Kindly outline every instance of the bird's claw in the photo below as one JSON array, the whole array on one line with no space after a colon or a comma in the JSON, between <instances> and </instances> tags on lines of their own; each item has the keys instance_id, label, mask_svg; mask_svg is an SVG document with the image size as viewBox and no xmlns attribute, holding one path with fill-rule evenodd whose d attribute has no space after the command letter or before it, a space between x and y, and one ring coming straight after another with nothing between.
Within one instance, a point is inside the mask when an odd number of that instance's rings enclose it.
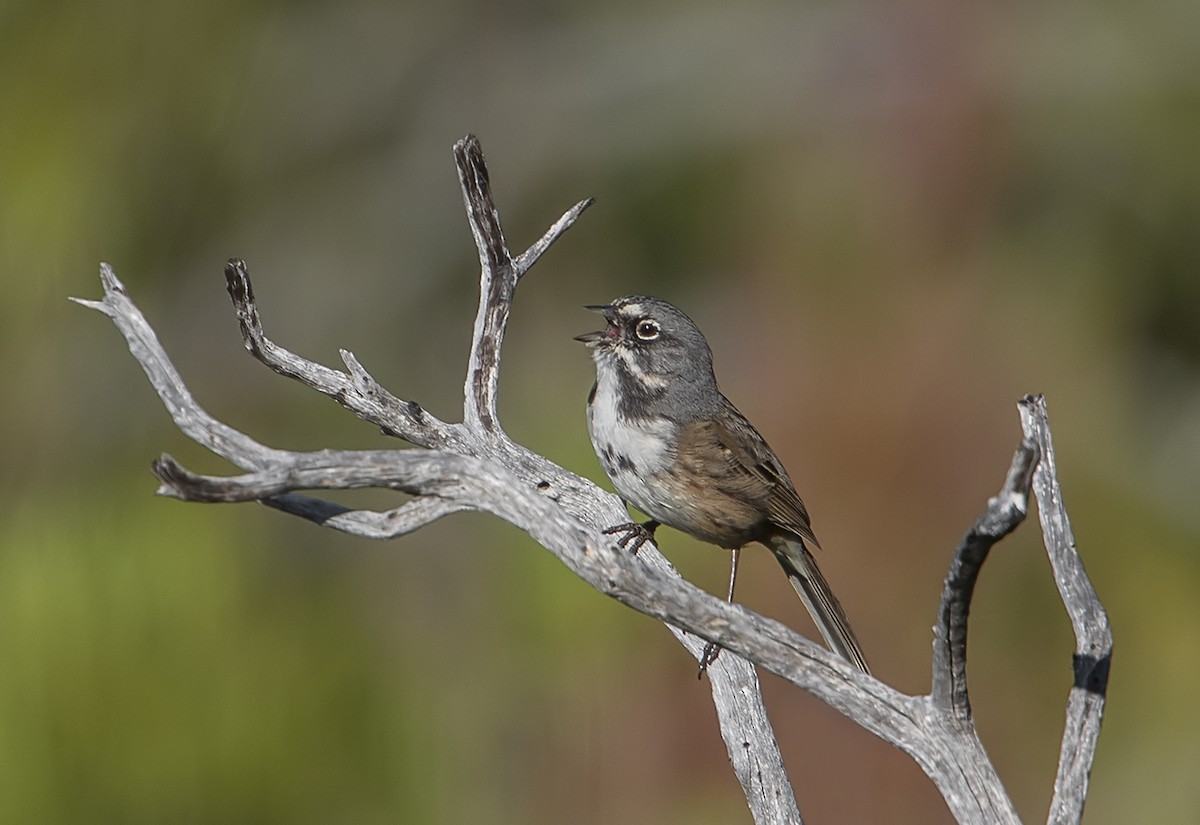
<instances>
[{"instance_id":1,"label":"bird's claw","mask_svg":"<svg viewBox=\"0 0 1200 825\"><path fill-rule=\"evenodd\" d=\"M602 531L605 535L614 535L618 536L616 543L620 548L629 550L632 555L637 555L641 548L646 542L654 540L654 533L660 523L651 520L641 524L634 522L629 522L608 528Z\"/></svg>"},{"instance_id":2,"label":"bird's claw","mask_svg":"<svg viewBox=\"0 0 1200 825\"><path fill-rule=\"evenodd\" d=\"M702 678L708 669L717 659L723 649L721 646L713 642L707 642L703 650L699 662L699 668L697 674L698 679Z\"/></svg>"}]
</instances>

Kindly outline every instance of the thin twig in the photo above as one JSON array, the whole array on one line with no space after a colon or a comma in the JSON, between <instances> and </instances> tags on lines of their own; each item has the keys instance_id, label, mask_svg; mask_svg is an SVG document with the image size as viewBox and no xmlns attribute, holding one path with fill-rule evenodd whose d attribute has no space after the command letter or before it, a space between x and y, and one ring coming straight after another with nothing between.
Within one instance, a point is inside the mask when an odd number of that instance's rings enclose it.
<instances>
[{"instance_id":1,"label":"thin twig","mask_svg":"<svg viewBox=\"0 0 1200 825\"><path fill-rule=\"evenodd\" d=\"M1001 491L988 501L987 507L965 536L955 552L944 582L935 632L931 696L935 705L962 722L969 721L971 714L966 676L967 624L970 603L978 575L991 547L1019 526L1025 520L1033 474L1038 452L1036 444L1026 440L1015 452L1009 472Z\"/></svg>"},{"instance_id":2,"label":"thin twig","mask_svg":"<svg viewBox=\"0 0 1200 825\"><path fill-rule=\"evenodd\" d=\"M189 438L239 467L254 470L272 466L286 459L286 452L272 449L212 417L196 402L161 345L156 334L134 303L128 298L125 288L109 265L103 262L100 266L100 275L105 294L102 300L95 301L72 298L77 304L98 310L110 318L125 338L131 352L147 376L176 425Z\"/></svg>"},{"instance_id":3,"label":"thin twig","mask_svg":"<svg viewBox=\"0 0 1200 825\"><path fill-rule=\"evenodd\" d=\"M413 402L402 401L383 389L346 350L340 352L349 374L332 369L303 358L276 344L265 335L247 266L242 259L230 259L225 268L227 290L233 303L246 349L258 360L281 375L291 378L333 399L362 419L375 424L386 434L399 437L416 445L432 449L451 447L462 440L455 426L441 421Z\"/></svg>"},{"instance_id":4,"label":"thin twig","mask_svg":"<svg viewBox=\"0 0 1200 825\"><path fill-rule=\"evenodd\" d=\"M262 503L267 506L312 521L317 524L368 539L383 540L391 539L413 532L442 517L470 509L465 505L439 498L425 497L411 499L399 507L380 512L364 510L356 510L319 499L291 493L263 499Z\"/></svg>"},{"instance_id":5,"label":"thin twig","mask_svg":"<svg viewBox=\"0 0 1200 825\"><path fill-rule=\"evenodd\" d=\"M514 260L514 266L518 279L524 275L562 234L573 225L583 212L594 203L594 199L588 198L579 202L560 217L546 232L542 237Z\"/></svg>"}]
</instances>

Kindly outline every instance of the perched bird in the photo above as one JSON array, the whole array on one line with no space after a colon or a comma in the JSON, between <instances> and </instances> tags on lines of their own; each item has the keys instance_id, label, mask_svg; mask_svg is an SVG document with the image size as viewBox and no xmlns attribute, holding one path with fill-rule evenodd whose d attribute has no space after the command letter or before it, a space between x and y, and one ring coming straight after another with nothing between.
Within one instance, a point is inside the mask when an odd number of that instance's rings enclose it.
<instances>
[{"instance_id":1,"label":"perched bird","mask_svg":"<svg viewBox=\"0 0 1200 825\"><path fill-rule=\"evenodd\" d=\"M602 466L622 498L653 519L645 525L626 523L605 531L622 535L620 544L638 549L660 523L734 552L728 598L732 600L740 547L757 540L771 550L806 606L829 647L868 674L867 661L840 604L821 573L807 545L819 547L805 507L777 456L759 433L718 388L708 342L689 316L665 301L647 296L628 296L607 305L585 307L602 314L608 323L605 329L576 337L591 349L598 376L587 399L589 435ZM701 660L701 673L720 650L711 645Z\"/></svg>"}]
</instances>

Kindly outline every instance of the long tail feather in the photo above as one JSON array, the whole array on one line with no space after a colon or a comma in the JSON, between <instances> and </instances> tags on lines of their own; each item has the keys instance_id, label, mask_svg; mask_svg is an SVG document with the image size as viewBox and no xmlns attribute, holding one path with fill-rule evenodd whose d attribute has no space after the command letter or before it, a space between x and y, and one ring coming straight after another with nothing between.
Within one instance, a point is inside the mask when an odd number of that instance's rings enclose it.
<instances>
[{"instance_id":1,"label":"long tail feather","mask_svg":"<svg viewBox=\"0 0 1200 825\"><path fill-rule=\"evenodd\" d=\"M794 537L781 537L770 540L769 546L786 573L794 588L804 603L828 646L865 673L870 673L866 658L844 611L802 539Z\"/></svg>"}]
</instances>

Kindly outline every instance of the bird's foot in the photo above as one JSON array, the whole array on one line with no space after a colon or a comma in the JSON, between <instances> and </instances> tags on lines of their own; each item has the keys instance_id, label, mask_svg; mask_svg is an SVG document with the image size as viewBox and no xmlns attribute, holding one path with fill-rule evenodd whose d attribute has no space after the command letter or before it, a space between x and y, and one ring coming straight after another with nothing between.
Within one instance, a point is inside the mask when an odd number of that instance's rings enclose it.
<instances>
[{"instance_id":1,"label":"bird's foot","mask_svg":"<svg viewBox=\"0 0 1200 825\"><path fill-rule=\"evenodd\" d=\"M659 525L658 521L650 520L642 524L634 522L629 522L608 528L602 531L606 535L618 535L617 543L621 548L629 550L635 556L647 541L653 541L655 531Z\"/></svg>"},{"instance_id":2,"label":"bird's foot","mask_svg":"<svg viewBox=\"0 0 1200 825\"><path fill-rule=\"evenodd\" d=\"M697 674L698 679L702 678L706 672L709 666L715 662L723 649L720 645L709 641L705 646L702 652L699 663L699 668Z\"/></svg>"}]
</instances>

